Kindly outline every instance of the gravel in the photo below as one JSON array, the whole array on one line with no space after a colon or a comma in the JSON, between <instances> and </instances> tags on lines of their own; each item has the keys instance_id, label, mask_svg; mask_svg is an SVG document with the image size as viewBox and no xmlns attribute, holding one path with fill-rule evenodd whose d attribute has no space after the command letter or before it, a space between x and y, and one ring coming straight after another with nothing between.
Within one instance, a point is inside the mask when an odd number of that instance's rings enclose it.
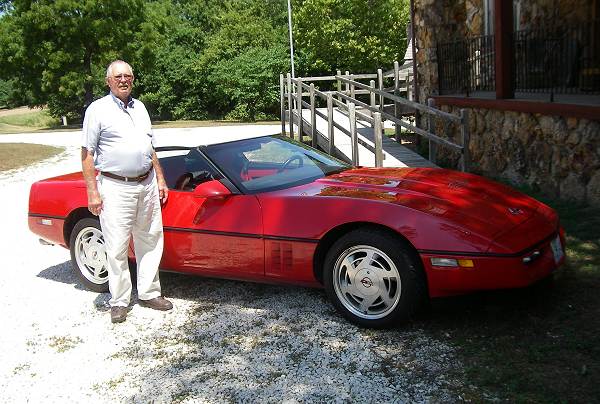
<instances>
[{"instance_id":1,"label":"gravel","mask_svg":"<svg viewBox=\"0 0 600 404\"><path fill-rule=\"evenodd\" d=\"M33 181L79 169L79 132L43 133L0 136L0 142L29 142L63 146L67 149L60 155L27 168L0 174L1 189L0 218L4 231L0 233L4 262L3 275L0 279L4 328L0 335L3 357L0 363L0 393L3 402L141 402L286 402L441 402L462 400L455 392L461 385L459 381L448 379L448 371L461 367L448 342L434 339L414 326L384 331L356 328L337 314L321 290L227 281L165 273L161 274L163 292L176 306L169 312L157 312L134 304L125 323L111 325L107 306L108 294L99 294L84 289L71 269L69 252L61 247L39 245L37 237L27 229L28 190Z\"/></svg>"}]
</instances>

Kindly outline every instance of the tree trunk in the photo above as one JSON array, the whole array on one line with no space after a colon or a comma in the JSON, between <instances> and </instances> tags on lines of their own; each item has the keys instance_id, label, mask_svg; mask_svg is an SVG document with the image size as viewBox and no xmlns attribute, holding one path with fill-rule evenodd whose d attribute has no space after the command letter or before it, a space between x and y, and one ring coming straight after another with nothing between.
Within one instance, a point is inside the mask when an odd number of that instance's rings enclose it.
<instances>
[{"instance_id":1,"label":"tree trunk","mask_svg":"<svg viewBox=\"0 0 600 404\"><path fill-rule=\"evenodd\" d=\"M86 50L84 57L84 70L86 77L84 84L84 103L82 113L82 120L88 106L92 103L94 98L93 89L92 62L91 64L92 56L91 52Z\"/></svg>"}]
</instances>

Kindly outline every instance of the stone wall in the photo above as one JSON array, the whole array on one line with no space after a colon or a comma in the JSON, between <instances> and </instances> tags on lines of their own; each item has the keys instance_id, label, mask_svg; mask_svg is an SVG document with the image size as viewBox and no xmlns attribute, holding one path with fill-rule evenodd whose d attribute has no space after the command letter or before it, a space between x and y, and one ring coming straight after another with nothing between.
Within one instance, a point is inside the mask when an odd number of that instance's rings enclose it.
<instances>
[{"instance_id":1,"label":"stone wall","mask_svg":"<svg viewBox=\"0 0 600 404\"><path fill-rule=\"evenodd\" d=\"M516 185L528 185L549 195L600 206L600 121L506 111L479 109L471 109L469 118L471 139L469 146L472 162L470 171L485 176L505 179ZM439 164L456 168L459 155L447 152L442 146L438 150ZM460 144L457 130L450 132L450 138ZM459 109L442 106L442 110L458 114ZM439 122L437 126L438 133L442 133Z\"/></svg>"},{"instance_id":2,"label":"stone wall","mask_svg":"<svg viewBox=\"0 0 600 404\"><path fill-rule=\"evenodd\" d=\"M467 15L465 4L465 0L415 0L415 32L417 53L415 57L417 65L417 74L419 78L419 90L418 99L422 102L432 94L437 94L438 89L436 44L465 38L468 32L466 23Z\"/></svg>"}]
</instances>

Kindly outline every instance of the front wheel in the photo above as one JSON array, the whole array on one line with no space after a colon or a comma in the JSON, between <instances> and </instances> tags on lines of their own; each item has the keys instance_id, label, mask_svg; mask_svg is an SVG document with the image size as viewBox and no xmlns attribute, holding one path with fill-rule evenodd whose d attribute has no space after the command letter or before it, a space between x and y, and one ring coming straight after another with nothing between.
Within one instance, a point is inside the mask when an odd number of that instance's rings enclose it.
<instances>
[{"instance_id":1,"label":"front wheel","mask_svg":"<svg viewBox=\"0 0 600 404\"><path fill-rule=\"evenodd\" d=\"M360 229L351 232L340 238L330 249L325 259L324 274L324 283L328 296L336 308L349 320L361 326L380 328L387 327L407 321L414 315L425 296L425 283L423 273L405 242L399 238L375 229Z\"/></svg>"},{"instance_id":2,"label":"front wheel","mask_svg":"<svg viewBox=\"0 0 600 404\"><path fill-rule=\"evenodd\" d=\"M108 291L108 267L106 255L104 239L102 233L99 220L95 218L84 218L76 223L70 237L70 245L71 259L73 268L85 287L93 291L102 293Z\"/></svg>"}]
</instances>

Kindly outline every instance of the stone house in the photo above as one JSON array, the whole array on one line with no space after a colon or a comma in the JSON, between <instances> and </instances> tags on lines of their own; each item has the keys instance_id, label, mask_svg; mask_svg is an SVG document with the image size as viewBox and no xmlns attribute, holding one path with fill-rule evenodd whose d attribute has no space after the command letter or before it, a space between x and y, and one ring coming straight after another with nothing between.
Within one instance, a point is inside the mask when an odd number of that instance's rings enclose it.
<instances>
[{"instance_id":1,"label":"stone house","mask_svg":"<svg viewBox=\"0 0 600 404\"><path fill-rule=\"evenodd\" d=\"M515 184L527 184L548 194L600 206L600 0L411 0L416 67L416 92L419 102L424 103L431 97L436 107L448 111L469 110L471 171L491 177L506 179ZM450 167L455 163L453 153L437 151ZM445 136L455 137L450 129Z\"/></svg>"}]
</instances>

